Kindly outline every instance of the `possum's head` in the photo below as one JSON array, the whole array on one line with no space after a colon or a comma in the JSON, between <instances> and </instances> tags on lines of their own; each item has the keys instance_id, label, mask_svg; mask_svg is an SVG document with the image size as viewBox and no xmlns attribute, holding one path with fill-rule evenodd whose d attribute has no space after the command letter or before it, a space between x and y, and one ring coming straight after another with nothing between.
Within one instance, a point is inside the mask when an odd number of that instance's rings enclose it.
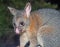
<instances>
[{"instance_id":1,"label":"possum's head","mask_svg":"<svg viewBox=\"0 0 60 47\"><path fill-rule=\"evenodd\" d=\"M31 6L30 3L27 3L24 9L25 10L16 10L15 8L9 7L8 8L12 14L13 16L14 14L13 21L13 26L16 33L19 34L25 30L29 24L29 18L31 10Z\"/></svg>"}]
</instances>

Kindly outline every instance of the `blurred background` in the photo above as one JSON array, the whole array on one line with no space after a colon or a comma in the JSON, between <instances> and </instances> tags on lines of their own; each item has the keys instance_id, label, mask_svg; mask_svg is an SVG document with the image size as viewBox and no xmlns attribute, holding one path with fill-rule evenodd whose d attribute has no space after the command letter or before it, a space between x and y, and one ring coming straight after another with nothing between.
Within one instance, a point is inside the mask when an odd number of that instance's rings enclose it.
<instances>
[{"instance_id":1,"label":"blurred background","mask_svg":"<svg viewBox=\"0 0 60 47\"><path fill-rule=\"evenodd\" d=\"M15 47L19 45L19 35L16 35L13 30L12 21L12 17L13 17L9 11L7 7L9 6L13 7L17 9L24 9L25 6L27 2L30 2L32 6L32 10L37 10L43 8L49 8L56 9L60 11L60 4L59 0L0 0L0 47Z\"/></svg>"}]
</instances>

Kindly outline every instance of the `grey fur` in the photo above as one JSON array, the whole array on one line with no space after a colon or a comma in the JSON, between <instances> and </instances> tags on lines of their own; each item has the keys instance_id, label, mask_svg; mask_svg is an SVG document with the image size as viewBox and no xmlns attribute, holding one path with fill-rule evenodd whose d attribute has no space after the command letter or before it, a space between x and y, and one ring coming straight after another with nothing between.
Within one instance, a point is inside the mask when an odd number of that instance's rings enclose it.
<instances>
[{"instance_id":1,"label":"grey fur","mask_svg":"<svg viewBox=\"0 0 60 47\"><path fill-rule=\"evenodd\" d=\"M44 23L43 26L47 25L52 26L56 27L55 28L54 32L51 34L45 34L41 36L42 35L38 35L39 38L38 39L42 38L43 42L43 47L60 47L60 12L56 10L52 9L41 9L37 11L39 12L37 13L40 13L42 18L43 18ZM40 39L38 42L40 43ZM41 31L40 29L39 31ZM39 34L39 33L38 32L38 34Z\"/></svg>"}]
</instances>

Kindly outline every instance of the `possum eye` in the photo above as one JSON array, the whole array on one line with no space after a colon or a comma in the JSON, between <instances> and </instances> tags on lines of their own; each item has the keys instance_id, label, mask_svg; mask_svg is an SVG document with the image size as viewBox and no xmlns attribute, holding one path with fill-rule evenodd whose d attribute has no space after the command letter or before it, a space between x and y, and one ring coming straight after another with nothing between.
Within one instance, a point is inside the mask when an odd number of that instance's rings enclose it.
<instances>
[{"instance_id":1,"label":"possum eye","mask_svg":"<svg viewBox=\"0 0 60 47\"><path fill-rule=\"evenodd\" d=\"M20 22L20 26L24 26L24 22Z\"/></svg>"},{"instance_id":2,"label":"possum eye","mask_svg":"<svg viewBox=\"0 0 60 47\"><path fill-rule=\"evenodd\" d=\"M16 26L15 22L14 24L13 22L13 26Z\"/></svg>"}]
</instances>

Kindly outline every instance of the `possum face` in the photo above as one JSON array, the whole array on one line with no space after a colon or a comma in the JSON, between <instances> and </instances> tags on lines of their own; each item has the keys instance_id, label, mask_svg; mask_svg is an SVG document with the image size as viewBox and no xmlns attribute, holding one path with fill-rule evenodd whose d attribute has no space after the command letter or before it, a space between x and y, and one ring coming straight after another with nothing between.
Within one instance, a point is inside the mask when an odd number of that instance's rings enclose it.
<instances>
[{"instance_id":1,"label":"possum face","mask_svg":"<svg viewBox=\"0 0 60 47\"><path fill-rule=\"evenodd\" d=\"M14 30L17 34L21 34L20 33L25 31L29 24L29 19L31 8L31 7L30 3L27 3L24 9L25 10L16 10L15 8L9 7L8 8L12 14L13 16L14 14L13 20L13 24Z\"/></svg>"}]
</instances>

